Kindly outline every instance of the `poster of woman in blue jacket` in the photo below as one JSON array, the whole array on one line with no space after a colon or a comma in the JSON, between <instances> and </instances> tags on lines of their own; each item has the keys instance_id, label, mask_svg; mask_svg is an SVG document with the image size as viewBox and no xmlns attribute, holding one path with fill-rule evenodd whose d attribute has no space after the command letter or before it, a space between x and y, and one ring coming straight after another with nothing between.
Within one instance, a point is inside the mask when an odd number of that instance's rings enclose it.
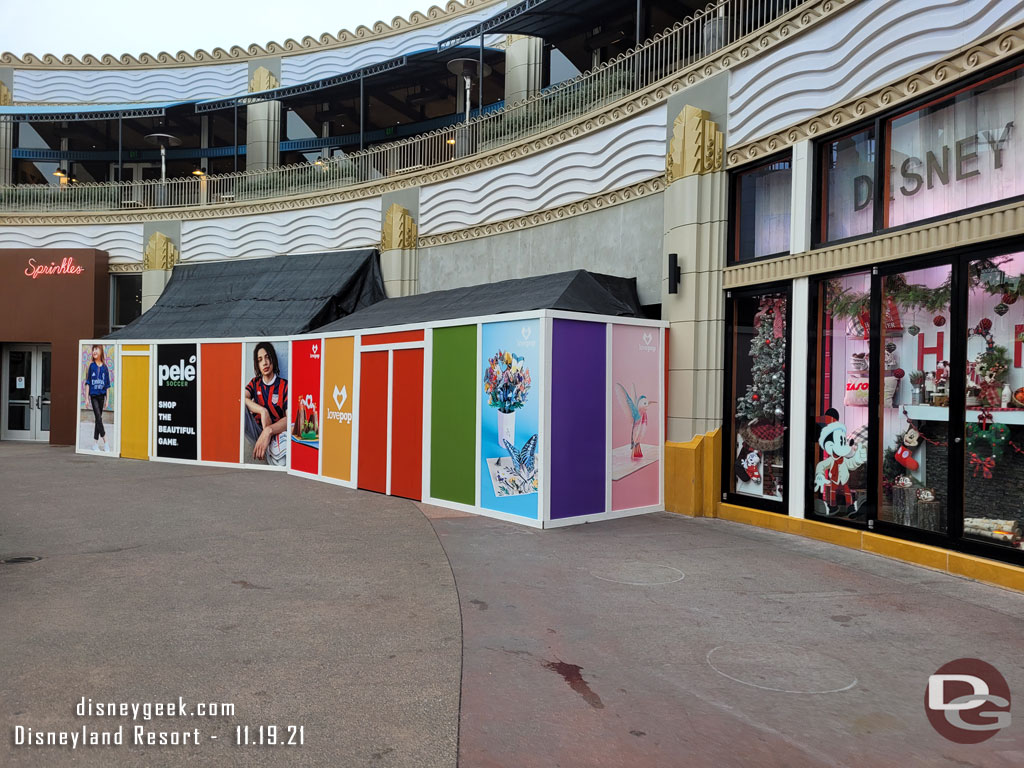
<instances>
[{"instance_id":1,"label":"poster of woman in blue jacket","mask_svg":"<svg viewBox=\"0 0 1024 768\"><path fill-rule=\"evenodd\" d=\"M81 450L117 455L116 426L114 422L115 411L112 391L115 381L113 356L116 346L97 343L81 345L81 422L78 445Z\"/></svg>"}]
</instances>

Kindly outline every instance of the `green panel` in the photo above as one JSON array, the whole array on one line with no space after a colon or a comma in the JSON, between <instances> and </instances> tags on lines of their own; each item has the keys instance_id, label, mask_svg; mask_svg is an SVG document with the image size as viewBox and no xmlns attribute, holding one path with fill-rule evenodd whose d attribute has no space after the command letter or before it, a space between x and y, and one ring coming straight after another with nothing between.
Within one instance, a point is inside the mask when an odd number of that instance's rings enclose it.
<instances>
[{"instance_id":1,"label":"green panel","mask_svg":"<svg viewBox=\"0 0 1024 768\"><path fill-rule=\"evenodd\" d=\"M475 505L477 354L476 325L434 329L433 333L433 358L431 376L431 430L430 493L432 497L471 505Z\"/></svg>"}]
</instances>

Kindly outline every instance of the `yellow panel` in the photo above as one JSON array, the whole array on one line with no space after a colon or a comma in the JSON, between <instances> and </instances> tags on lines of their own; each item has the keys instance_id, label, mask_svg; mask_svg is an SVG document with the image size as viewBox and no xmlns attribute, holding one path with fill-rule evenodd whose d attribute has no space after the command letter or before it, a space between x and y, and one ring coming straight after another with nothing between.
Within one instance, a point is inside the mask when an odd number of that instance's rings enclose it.
<instances>
[{"instance_id":1,"label":"yellow panel","mask_svg":"<svg viewBox=\"0 0 1024 768\"><path fill-rule=\"evenodd\" d=\"M865 551L944 571L947 570L949 554L948 550L913 542L906 541L864 531L862 535L862 547Z\"/></svg>"},{"instance_id":2,"label":"yellow panel","mask_svg":"<svg viewBox=\"0 0 1024 768\"><path fill-rule=\"evenodd\" d=\"M123 356L121 360L123 374L121 457L148 460L149 440L149 374L150 360L149 356ZM129 350L131 346L126 346L122 349Z\"/></svg>"},{"instance_id":3,"label":"yellow panel","mask_svg":"<svg viewBox=\"0 0 1024 768\"><path fill-rule=\"evenodd\" d=\"M994 584L1011 589L1024 591L1024 569L1017 566L960 553L950 552L948 569L950 573Z\"/></svg>"},{"instance_id":4,"label":"yellow panel","mask_svg":"<svg viewBox=\"0 0 1024 768\"><path fill-rule=\"evenodd\" d=\"M130 345L122 345L122 351L131 352L149 352L149 345L139 344L132 344Z\"/></svg>"}]
</instances>

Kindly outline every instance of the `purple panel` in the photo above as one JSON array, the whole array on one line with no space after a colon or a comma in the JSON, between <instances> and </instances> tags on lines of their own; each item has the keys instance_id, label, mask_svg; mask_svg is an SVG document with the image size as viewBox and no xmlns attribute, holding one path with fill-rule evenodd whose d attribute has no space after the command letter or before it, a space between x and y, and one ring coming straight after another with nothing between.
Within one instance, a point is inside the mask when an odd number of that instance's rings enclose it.
<instances>
[{"instance_id":1,"label":"purple panel","mask_svg":"<svg viewBox=\"0 0 1024 768\"><path fill-rule=\"evenodd\" d=\"M605 512L606 458L606 326L602 323L573 321L555 319L553 325L551 418L551 520Z\"/></svg>"}]
</instances>

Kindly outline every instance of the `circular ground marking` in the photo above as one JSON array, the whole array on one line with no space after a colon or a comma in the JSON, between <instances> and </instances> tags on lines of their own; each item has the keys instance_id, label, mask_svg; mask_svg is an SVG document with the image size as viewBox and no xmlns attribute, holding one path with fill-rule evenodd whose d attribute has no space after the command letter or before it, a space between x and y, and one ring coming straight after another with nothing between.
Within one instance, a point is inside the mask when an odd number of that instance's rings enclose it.
<instances>
[{"instance_id":1,"label":"circular ground marking","mask_svg":"<svg viewBox=\"0 0 1024 768\"><path fill-rule=\"evenodd\" d=\"M842 661L814 650L798 647L754 643L750 644L729 644L716 647L707 654L707 663L720 675L739 683L764 690L798 694L816 694L835 693L851 689L858 683L857 678L847 670Z\"/></svg>"},{"instance_id":2,"label":"circular ground marking","mask_svg":"<svg viewBox=\"0 0 1024 768\"><path fill-rule=\"evenodd\" d=\"M630 585L644 586L668 584L680 581L684 578L685 574L678 569L670 566L638 562L625 562L608 564L590 571L591 576L601 580Z\"/></svg>"},{"instance_id":3,"label":"circular ground marking","mask_svg":"<svg viewBox=\"0 0 1024 768\"><path fill-rule=\"evenodd\" d=\"M12 557L0 560L0 564L21 564L39 561L41 558L37 556L20 556L16 557Z\"/></svg>"}]
</instances>

